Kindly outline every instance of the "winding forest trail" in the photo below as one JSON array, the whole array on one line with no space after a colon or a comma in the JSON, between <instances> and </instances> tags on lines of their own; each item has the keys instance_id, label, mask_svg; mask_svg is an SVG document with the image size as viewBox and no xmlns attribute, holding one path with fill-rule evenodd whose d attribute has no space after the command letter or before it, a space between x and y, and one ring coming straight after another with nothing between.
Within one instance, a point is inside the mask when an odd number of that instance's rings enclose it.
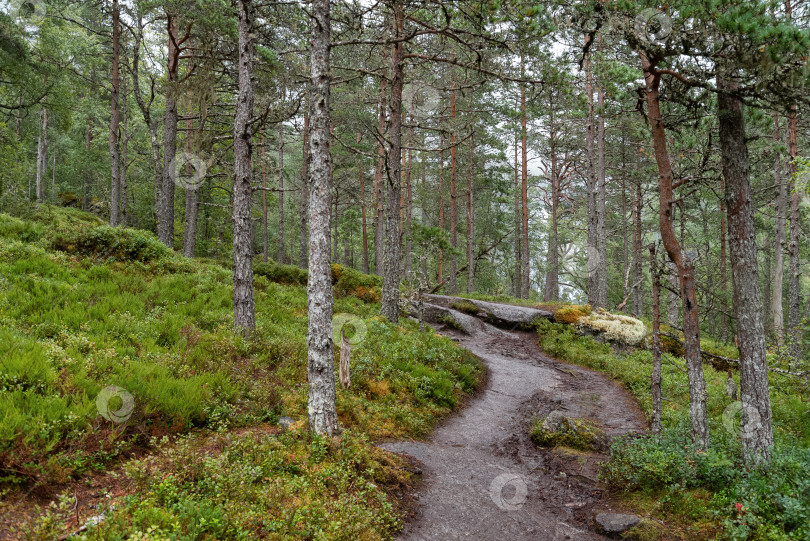
<instances>
[{"instance_id":1,"label":"winding forest trail","mask_svg":"<svg viewBox=\"0 0 810 541\"><path fill-rule=\"evenodd\" d=\"M590 529L594 510L611 510L595 478L601 455L577 455L537 449L529 438L531 419L560 409L570 416L590 418L610 436L644 429L646 424L643 414L628 393L604 375L554 360L542 353L535 333L504 331L482 320L471 334L442 329L442 333L454 339L486 363L489 377L484 389L469 401L465 407L435 430L429 442L407 441L384 443L384 449L413 457L422 465L424 482L417 491L418 511L406 524L400 538L407 540L491 539L562 541L568 539L580 541L606 539Z\"/></svg>"}]
</instances>

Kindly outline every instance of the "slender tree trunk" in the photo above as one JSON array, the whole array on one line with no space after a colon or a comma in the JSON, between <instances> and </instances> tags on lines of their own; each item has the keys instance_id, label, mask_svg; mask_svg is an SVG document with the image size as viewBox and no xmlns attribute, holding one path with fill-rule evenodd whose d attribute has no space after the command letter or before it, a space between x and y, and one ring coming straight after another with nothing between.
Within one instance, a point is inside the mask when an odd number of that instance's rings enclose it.
<instances>
[{"instance_id":1,"label":"slender tree trunk","mask_svg":"<svg viewBox=\"0 0 810 541\"><path fill-rule=\"evenodd\" d=\"M757 252L749 174L749 163L742 103L730 93L739 87L737 82L721 72L718 77L718 105L719 127L723 172L726 181L725 194L728 210L732 273L739 353L742 443L744 458L748 464L769 461L773 438L766 355L766 345L757 268Z\"/></svg>"},{"instance_id":2,"label":"slender tree trunk","mask_svg":"<svg viewBox=\"0 0 810 541\"><path fill-rule=\"evenodd\" d=\"M550 183L551 187L551 199L550 228L548 238L546 275L544 293L544 301L548 302L559 300L559 262L558 239L558 208L560 193L560 183L558 158L556 150L556 127L553 123L553 113L552 115L552 123L549 127L549 152L551 163Z\"/></svg>"},{"instance_id":3,"label":"slender tree trunk","mask_svg":"<svg viewBox=\"0 0 810 541\"><path fill-rule=\"evenodd\" d=\"M307 240L308 236L309 194L309 178L310 154L310 119L309 104L310 100L309 91L306 94L306 102L304 113L303 138L303 149L301 177L300 227L300 261L299 263L301 268L308 268L308 244Z\"/></svg>"},{"instance_id":4,"label":"slender tree trunk","mask_svg":"<svg viewBox=\"0 0 810 541\"><path fill-rule=\"evenodd\" d=\"M285 234L284 189L284 127L283 123L279 123L279 145L278 152L279 174L278 215L278 263L282 264L286 264L285 249Z\"/></svg>"},{"instance_id":5,"label":"slender tree trunk","mask_svg":"<svg viewBox=\"0 0 810 541\"><path fill-rule=\"evenodd\" d=\"M41 130L38 147L37 166L35 191L36 201L36 208L38 209L44 198L43 193L43 188L44 178L47 173L48 125L48 113L47 109L43 109L41 113Z\"/></svg>"},{"instance_id":6,"label":"slender tree trunk","mask_svg":"<svg viewBox=\"0 0 810 541\"><path fill-rule=\"evenodd\" d=\"M640 254L642 249L642 221L643 199L641 181L635 187L635 192L633 216L633 229L634 233L633 244L635 254L633 265L633 312L638 317L642 317L644 313L642 279L642 271Z\"/></svg>"},{"instance_id":7,"label":"slender tree trunk","mask_svg":"<svg viewBox=\"0 0 810 541\"><path fill-rule=\"evenodd\" d=\"M90 184L89 181L93 171L90 160L90 153L92 145L92 120L88 116L86 130L85 142L87 154L87 165L82 182L82 210L88 210L90 204L89 189Z\"/></svg>"},{"instance_id":8,"label":"slender tree trunk","mask_svg":"<svg viewBox=\"0 0 810 541\"><path fill-rule=\"evenodd\" d=\"M657 435L661 433L662 429L661 416L662 418L661 363L660 315L660 274L657 269L655 244L650 244L650 256L652 285L653 319L653 339L652 346L653 368L651 379L651 390L653 406L652 411L651 429L652 433ZM640 260L639 253L636 258Z\"/></svg>"},{"instance_id":9,"label":"slender tree trunk","mask_svg":"<svg viewBox=\"0 0 810 541\"><path fill-rule=\"evenodd\" d=\"M414 132L413 121L414 123L413 111L411 111L410 119L411 125L409 132L407 158L407 163L405 173L405 232L404 230L405 242L404 275L406 281L410 279L412 263L412 243L411 234L413 207L412 170L413 159L412 150L414 139ZM412 102L411 107L414 107Z\"/></svg>"},{"instance_id":10,"label":"slender tree trunk","mask_svg":"<svg viewBox=\"0 0 810 541\"><path fill-rule=\"evenodd\" d=\"M774 258L771 309L774 333L778 344L782 346L784 335L783 296L784 256L786 245L786 224L787 186L783 173L783 167L780 154L777 148L781 142L778 114L773 114L774 128L773 134L774 142L774 176L775 186L774 209L775 220L773 246Z\"/></svg>"},{"instance_id":11,"label":"slender tree trunk","mask_svg":"<svg viewBox=\"0 0 810 541\"><path fill-rule=\"evenodd\" d=\"M178 119L176 98L180 50L178 44L177 15L167 13L168 54L167 76L168 80L164 121L164 159L160 207L158 213L158 236L160 241L169 248L173 248L174 242L174 217L175 171L177 124Z\"/></svg>"},{"instance_id":12,"label":"slender tree trunk","mask_svg":"<svg viewBox=\"0 0 810 541\"><path fill-rule=\"evenodd\" d=\"M706 402L706 386L703 372L696 293L694 265L684 254L675 234L673 223L673 178L670 160L667 150L666 135L659 100L660 74L654 73L654 67L643 53L641 59L645 77L649 119L652 130L654 151L659 172L659 222L663 244L671 259L678 269L683 309L684 348L687 364L690 398L690 415L692 438L696 444L705 449L709 447L709 432Z\"/></svg>"},{"instance_id":13,"label":"slender tree trunk","mask_svg":"<svg viewBox=\"0 0 810 541\"><path fill-rule=\"evenodd\" d=\"M402 156L401 139L402 117L402 95L404 80L404 49L402 40L404 23L404 12L402 2L398 0L394 4L393 28L395 41L392 45L392 73L389 107L389 129L387 134L388 150L387 174L385 178L386 190L386 213L385 246L381 314L393 323L397 323L399 315L399 296L401 237L399 208L401 196L401 172Z\"/></svg>"},{"instance_id":14,"label":"slender tree trunk","mask_svg":"<svg viewBox=\"0 0 810 541\"><path fill-rule=\"evenodd\" d=\"M119 173L120 195L120 225L124 227L128 226L128 209L127 194L128 190L127 181L128 151L128 124L127 87L126 74L121 79L121 83L120 90L121 94L120 107L121 112L120 165Z\"/></svg>"},{"instance_id":15,"label":"slender tree trunk","mask_svg":"<svg viewBox=\"0 0 810 541\"><path fill-rule=\"evenodd\" d=\"M720 205L720 262L719 266L720 278L720 293L723 305L727 304L727 297L726 293L727 287L727 250L726 233L727 231L725 198L721 196ZM722 340L728 340L728 324L725 309L720 313L720 335ZM721 191L725 194L725 178L721 176Z\"/></svg>"},{"instance_id":16,"label":"slender tree trunk","mask_svg":"<svg viewBox=\"0 0 810 541\"><path fill-rule=\"evenodd\" d=\"M467 293L474 293L475 264L474 259L474 234L475 230L474 201L474 193L475 169L476 165L475 160L475 130L473 127L470 143L470 153L471 169L468 178L467 203Z\"/></svg>"},{"instance_id":17,"label":"slender tree trunk","mask_svg":"<svg viewBox=\"0 0 810 541\"><path fill-rule=\"evenodd\" d=\"M596 198L598 255L597 262L597 306L607 307L607 262L606 239L606 176L605 153L605 121L603 109L604 105L604 89L600 83L598 89L598 100L599 116L597 136L597 191Z\"/></svg>"},{"instance_id":18,"label":"slender tree trunk","mask_svg":"<svg viewBox=\"0 0 810 541\"><path fill-rule=\"evenodd\" d=\"M451 129L450 136L450 230L451 237L451 245L454 251L458 248L458 226L457 161L456 134L456 100L455 81L451 82L452 88L450 96L450 125ZM449 271L447 289L448 295L455 295L457 292L457 257L455 252L450 254L449 259Z\"/></svg>"},{"instance_id":19,"label":"slender tree trunk","mask_svg":"<svg viewBox=\"0 0 810 541\"><path fill-rule=\"evenodd\" d=\"M591 64L590 51L585 56L583 63L583 68L585 72L585 88L587 108L586 133L586 190L587 212L587 238L588 302L594 307L605 307L600 305L599 286L600 253L599 248L599 218L597 206L598 180L596 169L595 138L595 116L593 94L593 73ZM587 46L592 38L587 34L585 40Z\"/></svg>"},{"instance_id":20,"label":"slender tree trunk","mask_svg":"<svg viewBox=\"0 0 810 541\"><path fill-rule=\"evenodd\" d=\"M266 139L264 131L262 130L261 142L262 182L262 220L263 252L263 261L268 263L269 257L269 242L268 219L267 190L267 174L266 151Z\"/></svg>"},{"instance_id":21,"label":"slender tree trunk","mask_svg":"<svg viewBox=\"0 0 810 541\"><path fill-rule=\"evenodd\" d=\"M308 378L309 384L308 415L310 429L317 434L332 436L338 429L335 382L332 328L333 302L330 263L330 196L332 177L329 127L330 123L330 88L331 80L330 57L330 0L313 0L311 7L311 84L310 109L312 128L310 139L311 165L310 190L310 229L308 290Z\"/></svg>"},{"instance_id":22,"label":"slender tree trunk","mask_svg":"<svg viewBox=\"0 0 810 541\"><path fill-rule=\"evenodd\" d=\"M444 137L442 133L440 141L439 180L438 221L438 227L442 230L444 230L444 149ZM443 284L443 276L444 250L440 249L438 255L437 283Z\"/></svg>"},{"instance_id":23,"label":"slender tree trunk","mask_svg":"<svg viewBox=\"0 0 810 541\"><path fill-rule=\"evenodd\" d=\"M363 260L363 273L368 274L370 269L369 264L368 239L367 236L367 213L364 176L363 171L363 164L362 157L358 155L358 177L360 188L361 220L362 234ZM362 135L359 130L357 133L357 145L360 146Z\"/></svg>"},{"instance_id":24,"label":"slender tree trunk","mask_svg":"<svg viewBox=\"0 0 810 541\"><path fill-rule=\"evenodd\" d=\"M385 231L384 201L383 188L383 176L385 172L385 133L386 129L387 79L382 77L380 85L380 94L378 124L378 143L374 182L376 209L375 238L375 254L376 260L375 271L377 275L383 276L384 272L384 249L385 243L384 239Z\"/></svg>"},{"instance_id":25,"label":"slender tree trunk","mask_svg":"<svg viewBox=\"0 0 810 541\"><path fill-rule=\"evenodd\" d=\"M333 235L333 244L332 253L334 262L339 262L339 231L338 227L339 205L339 195L336 190L332 199L334 203L333 211L330 217L332 223Z\"/></svg>"},{"instance_id":26,"label":"slender tree trunk","mask_svg":"<svg viewBox=\"0 0 810 541\"><path fill-rule=\"evenodd\" d=\"M528 219L529 215L528 206L528 168L527 145L527 116L526 93L525 86L521 84L521 155L522 153L521 190L522 220L521 260L522 268L521 277L522 293L521 297L525 299L529 299L531 288L529 250L529 240ZM524 58L521 54L521 77L525 76L524 63Z\"/></svg>"},{"instance_id":27,"label":"slender tree trunk","mask_svg":"<svg viewBox=\"0 0 810 541\"><path fill-rule=\"evenodd\" d=\"M798 155L797 134L797 115L796 106L792 106L789 112L788 121L788 130L789 134L788 147L790 159L789 171L791 180L790 185L790 231L788 248L789 260L788 299L788 334L790 338L790 354L797 361L801 359L801 335L799 326L801 318L800 295L800 254L801 216L799 208L800 196L796 189L794 180L797 168L796 160Z\"/></svg>"},{"instance_id":28,"label":"slender tree trunk","mask_svg":"<svg viewBox=\"0 0 810 541\"><path fill-rule=\"evenodd\" d=\"M120 84L119 70L120 54L120 25L119 21L120 11L118 0L112 0L112 70L111 93L111 113L109 143L111 163L110 217L110 226L117 226L120 221L120 159L119 134L120 111L119 106Z\"/></svg>"},{"instance_id":29,"label":"slender tree trunk","mask_svg":"<svg viewBox=\"0 0 810 541\"><path fill-rule=\"evenodd\" d=\"M192 164L186 159L186 176L187 180L185 183L185 210L183 252L185 257L194 258L196 247L197 225L199 205L199 182L192 181ZM191 116L186 121L185 150L187 156L191 156L191 140L193 136L193 128Z\"/></svg>"},{"instance_id":30,"label":"slender tree trunk","mask_svg":"<svg viewBox=\"0 0 810 541\"><path fill-rule=\"evenodd\" d=\"M234 323L236 329L248 334L255 328L255 314L253 288L253 271L252 267L253 247L251 206L252 194L252 132L250 123L253 113L254 98L253 77L253 58L254 54L253 33L254 14L252 0L239 0L238 7L238 82L239 86L234 123L234 173L233 210L234 304Z\"/></svg>"},{"instance_id":31,"label":"slender tree trunk","mask_svg":"<svg viewBox=\"0 0 810 541\"><path fill-rule=\"evenodd\" d=\"M514 219L515 225L514 242L515 258L514 281L514 296L519 299L522 295L522 277L523 273L522 258L522 215L521 211L522 207L522 195L519 174L518 147L518 138L516 133L514 144Z\"/></svg>"}]
</instances>

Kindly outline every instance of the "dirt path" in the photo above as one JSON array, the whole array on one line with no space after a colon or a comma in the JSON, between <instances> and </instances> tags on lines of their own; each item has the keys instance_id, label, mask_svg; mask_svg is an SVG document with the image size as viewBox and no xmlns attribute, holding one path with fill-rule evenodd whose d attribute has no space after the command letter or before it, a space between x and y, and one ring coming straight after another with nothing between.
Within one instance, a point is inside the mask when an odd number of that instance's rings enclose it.
<instances>
[{"instance_id":1,"label":"dirt path","mask_svg":"<svg viewBox=\"0 0 810 541\"><path fill-rule=\"evenodd\" d=\"M606 539L592 531L590 525L594 510L608 510L609 506L595 478L600 455L570 455L537 449L529 439L530 418L559 409L578 417L588 417L602 427L609 436L641 429L645 426L644 417L631 397L604 375L556 361L541 353L534 333L506 332L487 324L482 331L470 336L452 331L442 332L457 339L461 345L480 357L488 366L489 380L485 389L461 411L436 430L429 442L393 442L382 445L388 450L409 455L421 463L424 471L424 483L416 495L419 509L415 517L407 522L400 538L408 540L447 540L458 539L576 541Z\"/></svg>"}]
</instances>

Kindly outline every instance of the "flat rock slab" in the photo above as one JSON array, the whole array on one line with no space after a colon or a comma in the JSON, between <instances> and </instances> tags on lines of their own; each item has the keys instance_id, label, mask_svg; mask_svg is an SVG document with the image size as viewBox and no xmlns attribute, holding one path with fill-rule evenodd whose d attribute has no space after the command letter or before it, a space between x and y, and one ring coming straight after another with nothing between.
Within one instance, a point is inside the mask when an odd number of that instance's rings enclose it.
<instances>
[{"instance_id":1,"label":"flat rock slab","mask_svg":"<svg viewBox=\"0 0 810 541\"><path fill-rule=\"evenodd\" d=\"M609 513L600 513L595 516L595 522L598 530L604 534L610 536L615 537L631 529L639 524L641 520L638 516L629 514Z\"/></svg>"},{"instance_id":2,"label":"flat rock slab","mask_svg":"<svg viewBox=\"0 0 810 541\"><path fill-rule=\"evenodd\" d=\"M528 326L540 319L549 319L554 316L551 312L528 307L448 296L440 295L425 295L426 299L435 305L450 308L454 302L463 302L473 304L481 311L483 318L493 325L510 328Z\"/></svg>"}]
</instances>

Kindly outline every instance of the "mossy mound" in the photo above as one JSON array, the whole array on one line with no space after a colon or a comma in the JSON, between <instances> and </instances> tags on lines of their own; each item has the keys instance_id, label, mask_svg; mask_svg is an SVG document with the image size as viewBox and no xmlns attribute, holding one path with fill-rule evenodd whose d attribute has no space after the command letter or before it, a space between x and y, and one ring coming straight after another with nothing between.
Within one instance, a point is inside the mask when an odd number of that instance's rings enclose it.
<instances>
[{"instance_id":1,"label":"mossy mound","mask_svg":"<svg viewBox=\"0 0 810 541\"><path fill-rule=\"evenodd\" d=\"M52 248L59 251L102 259L114 258L119 261L138 261L143 263L167 259L172 256L172 251L164 245L150 232L132 229L101 225L96 227L67 229L58 228L52 242Z\"/></svg>"},{"instance_id":2,"label":"mossy mound","mask_svg":"<svg viewBox=\"0 0 810 541\"><path fill-rule=\"evenodd\" d=\"M582 319L590 315L592 311L591 305L568 305L570 306L565 306L557 310L554 314L554 318L556 322L564 324L576 324Z\"/></svg>"},{"instance_id":3,"label":"mossy mound","mask_svg":"<svg viewBox=\"0 0 810 541\"><path fill-rule=\"evenodd\" d=\"M479 313L480 309L473 303L469 301L463 300L452 302L451 307L452 308L463 313L471 315L475 315Z\"/></svg>"},{"instance_id":4,"label":"mossy mound","mask_svg":"<svg viewBox=\"0 0 810 541\"><path fill-rule=\"evenodd\" d=\"M262 276L266 278L271 282L287 285L302 286L306 286L308 277L307 270L290 265L279 264L273 261L254 264L254 275Z\"/></svg>"},{"instance_id":5,"label":"mossy mound","mask_svg":"<svg viewBox=\"0 0 810 541\"><path fill-rule=\"evenodd\" d=\"M382 277L364 274L354 269L337 264L333 264L331 268L333 285L335 294L339 297L346 297L351 296L356 297L366 302L379 302L381 298Z\"/></svg>"},{"instance_id":6,"label":"mossy mound","mask_svg":"<svg viewBox=\"0 0 810 541\"><path fill-rule=\"evenodd\" d=\"M531 438L535 445L552 448L559 447L566 447L586 451L596 451L604 447L605 437L603 431L588 419L568 417L555 410L545 418L535 421L530 433Z\"/></svg>"}]
</instances>

